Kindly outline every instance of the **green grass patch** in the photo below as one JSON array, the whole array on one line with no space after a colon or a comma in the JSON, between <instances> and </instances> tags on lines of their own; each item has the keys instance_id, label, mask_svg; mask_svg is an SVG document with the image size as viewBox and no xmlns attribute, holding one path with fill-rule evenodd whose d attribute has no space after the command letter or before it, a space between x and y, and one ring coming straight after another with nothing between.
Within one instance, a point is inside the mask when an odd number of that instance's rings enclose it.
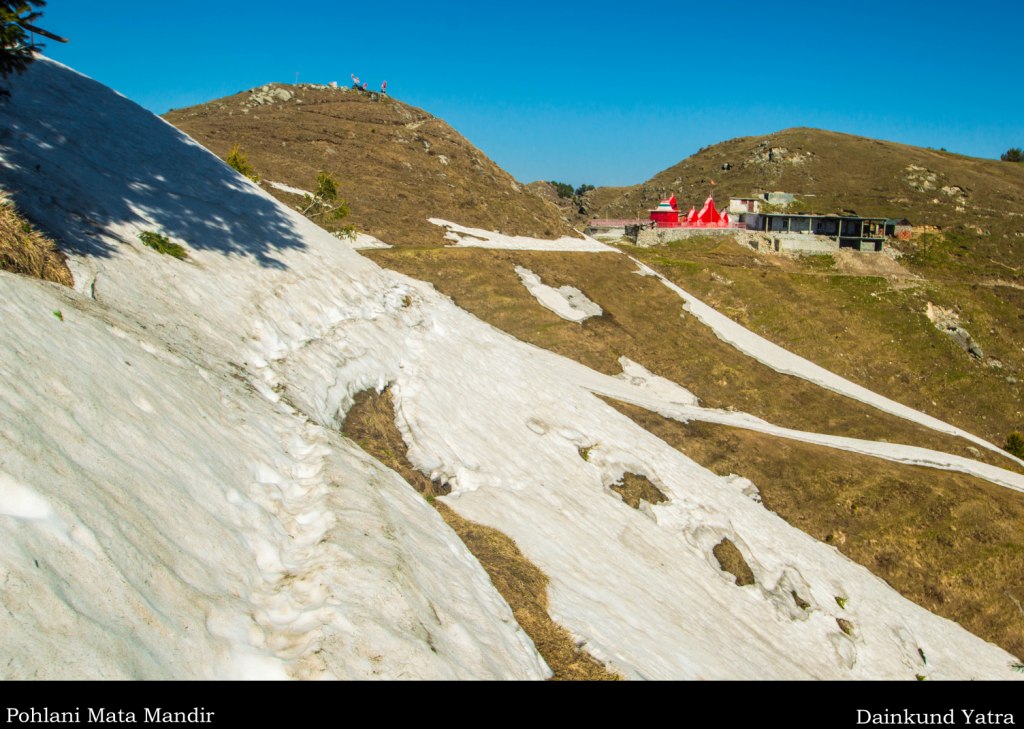
<instances>
[{"instance_id":1,"label":"green grass patch","mask_svg":"<svg viewBox=\"0 0 1024 729\"><path fill-rule=\"evenodd\" d=\"M139 238L142 243L162 254L169 255L178 259L184 259L188 256L186 249L180 245L170 241L167 236L161 234L153 231L144 231L139 234Z\"/></svg>"},{"instance_id":2,"label":"green grass patch","mask_svg":"<svg viewBox=\"0 0 1024 729\"><path fill-rule=\"evenodd\" d=\"M705 267L701 264L693 261L670 258L660 256L649 260L659 265L672 267L679 269L686 274L697 274Z\"/></svg>"}]
</instances>

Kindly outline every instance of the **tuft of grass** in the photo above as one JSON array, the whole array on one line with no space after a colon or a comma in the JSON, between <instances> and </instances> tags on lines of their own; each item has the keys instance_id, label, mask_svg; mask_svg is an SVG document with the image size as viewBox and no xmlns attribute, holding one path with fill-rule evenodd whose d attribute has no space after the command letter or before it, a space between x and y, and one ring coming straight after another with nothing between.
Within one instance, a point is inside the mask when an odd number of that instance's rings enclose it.
<instances>
[{"instance_id":1,"label":"tuft of grass","mask_svg":"<svg viewBox=\"0 0 1024 729\"><path fill-rule=\"evenodd\" d=\"M54 242L35 229L15 208L12 202L0 200L0 269L69 286L73 286L73 278L66 264L66 258L58 251Z\"/></svg>"},{"instance_id":2,"label":"tuft of grass","mask_svg":"<svg viewBox=\"0 0 1024 729\"><path fill-rule=\"evenodd\" d=\"M159 233L152 231L144 231L139 234L139 238L142 243L162 254L169 255L180 260L187 258L187 253L184 247L178 244L171 242L168 237Z\"/></svg>"},{"instance_id":3,"label":"tuft of grass","mask_svg":"<svg viewBox=\"0 0 1024 729\"><path fill-rule=\"evenodd\" d=\"M59 309L52 312L55 318L63 322L64 320L62 312Z\"/></svg>"},{"instance_id":4,"label":"tuft of grass","mask_svg":"<svg viewBox=\"0 0 1024 729\"><path fill-rule=\"evenodd\" d=\"M852 636L854 632L854 627L852 622L843 618L837 618L836 620L837 624L845 635Z\"/></svg>"}]
</instances>

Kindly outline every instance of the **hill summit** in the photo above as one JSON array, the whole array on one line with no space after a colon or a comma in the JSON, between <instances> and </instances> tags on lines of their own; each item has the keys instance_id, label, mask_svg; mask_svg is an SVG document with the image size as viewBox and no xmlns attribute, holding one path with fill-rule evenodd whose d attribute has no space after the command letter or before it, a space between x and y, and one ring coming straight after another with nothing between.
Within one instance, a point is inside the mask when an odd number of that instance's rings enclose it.
<instances>
[{"instance_id":1,"label":"hill summit","mask_svg":"<svg viewBox=\"0 0 1024 729\"><path fill-rule=\"evenodd\" d=\"M575 234L556 207L531 193L444 121L389 96L330 85L274 83L192 107L168 112L164 117L224 159L237 144L273 196L293 207L301 202L301 191L314 189L319 171L327 172L337 180L338 196L349 203L351 215L343 222L394 244L435 244L443 241L443 231L426 220L434 216L509 234L554 237Z\"/></svg>"}]
</instances>

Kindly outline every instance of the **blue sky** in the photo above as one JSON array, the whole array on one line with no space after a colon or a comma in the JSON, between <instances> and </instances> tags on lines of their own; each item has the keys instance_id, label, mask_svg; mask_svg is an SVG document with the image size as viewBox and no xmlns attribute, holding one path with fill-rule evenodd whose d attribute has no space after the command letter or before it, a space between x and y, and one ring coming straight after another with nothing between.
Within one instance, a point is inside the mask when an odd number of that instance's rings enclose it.
<instances>
[{"instance_id":1,"label":"blue sky","mask_svg":"<svg viewBox=\"0 0 1024 729\"><path fill-rule=\"evenodd\" d=\"M386 78L392 95L444 119L520 180L555 179L577 184L622 185L640 182L707 145L734 137L766 133L793 126L812 126L995 159L1009 147L1024 146L1024 95L1021 91L1018 9L1007 0L969 2L802 2L605 2L404 2L373 3L158 0L49 0L40 25L71 39L69 45L47 44L47 54L106 84L157 113L221 97L271 81L348 82L352 72L376 87Z\"/></svg>"}]
</instances>

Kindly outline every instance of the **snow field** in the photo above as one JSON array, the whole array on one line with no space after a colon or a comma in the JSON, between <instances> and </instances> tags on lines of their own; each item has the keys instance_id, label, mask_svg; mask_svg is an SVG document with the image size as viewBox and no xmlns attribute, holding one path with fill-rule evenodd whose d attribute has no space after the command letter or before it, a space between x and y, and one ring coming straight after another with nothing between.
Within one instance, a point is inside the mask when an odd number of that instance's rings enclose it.
<instances>
[{"instance_id":1,"label":"snow field","mask_svg":"<svg viewBox=\"0 0 1024 729\"><path fill-rule=\"evenodd\" d=\"M39 61L0 112L7 136L0 141L1 179L23 211L75 249L76 292L0 274L0 374L19 387L0 391L0 561L8 613L0 616L0 651L13 659L5 675L140 677L544 677L548 670L477 563L431 508L400 479L335 432L356 392L392 383L399 427L413 465L453 486L446 503L466 518L502 530L550 579L551 616L615 671L637 678L1010 678L1010 655L906 600L867 570L781 520L752 498L749 481L714 475L601 402L595 392L682 417L721 417L697 406L691 393L625 360L621 377L609 377L515 339L470 316L428 285L380 268L276 201L169 126L111 91L53 62ZM648 477L670 500L632 510L608 487L628 471ZM734 541L755 573L756 584L738 588L710 552L724 536ZM138 231L159 228L190 249L187 262L160 256L136 243ZM511 246L506 237L453 225L453 232ZM46 108L47 140L24 122ZM104 119L79 113L81 108L102 108ZM838 617L855 625L848 636Z\"/></svg>"}]
</instances>

